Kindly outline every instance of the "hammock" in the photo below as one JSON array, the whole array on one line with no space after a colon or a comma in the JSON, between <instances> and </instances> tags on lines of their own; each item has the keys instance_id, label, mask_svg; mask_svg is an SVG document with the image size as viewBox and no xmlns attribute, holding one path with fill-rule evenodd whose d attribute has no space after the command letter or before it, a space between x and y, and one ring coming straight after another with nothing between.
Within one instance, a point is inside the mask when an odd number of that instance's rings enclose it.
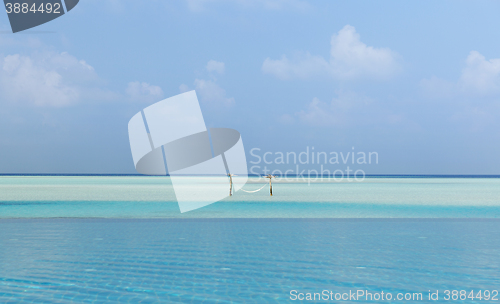
<instances>
[{"instance_id":1,"label":"hammock","mask_svg":"<svg viewBox=\"0 0 500 304\"><path fill-rule=\"evenodd\" d=\"M241 190L248 193L253 193L257 192L261 190L268 185L266 183L265 185L258 189L257 190L249 191L243 189L239 189Z\"/></svg>"}]
</instances>

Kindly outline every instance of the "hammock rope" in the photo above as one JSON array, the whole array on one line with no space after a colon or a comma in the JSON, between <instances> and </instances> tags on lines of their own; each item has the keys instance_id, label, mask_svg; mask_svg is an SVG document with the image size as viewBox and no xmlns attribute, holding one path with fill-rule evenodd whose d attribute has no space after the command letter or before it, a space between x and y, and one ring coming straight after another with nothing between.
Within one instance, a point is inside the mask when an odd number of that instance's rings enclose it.
<instances>
[{"instance_id":1,"label":"hammock rope","mask_svg":"<svg viewBox=\"0 0 500 304\"><path fill-rule=\"evenodd\" d=\"M261 190L268 185L266 183L265 185L258 189L257 190L249 191L243 189L239 189L241 190L248 193L253 193L257 192Z\"/></svg>"}]
</instances>

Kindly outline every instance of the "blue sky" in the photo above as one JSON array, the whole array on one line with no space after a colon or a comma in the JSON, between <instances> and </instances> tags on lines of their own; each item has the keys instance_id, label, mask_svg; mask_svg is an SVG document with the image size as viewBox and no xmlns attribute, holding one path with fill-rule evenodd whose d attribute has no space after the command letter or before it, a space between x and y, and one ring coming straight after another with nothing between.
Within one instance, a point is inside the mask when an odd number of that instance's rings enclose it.
<instances>
[{"instance_id":1,"label":"blue sky","mask_svg":"<svg viewBox=\"0 0 500 304\"><path fill-rule=\"evenodd\" d=\"M21 33L11 34L7 14L0 14L0 173L135 173L126 132L128 120L137 112L154 102L196 88L207 125L213 127L230 127L240 131L247 151L253 148L274 152L303 151L309 146L318 151L376 151L379 155L379 164L361 167L366 173L403 174L500 174L500 134L500 38L499 1L378 1L220 0L152 1L82 0L71 12L51 22Z\"/></svg>"}]
</instances>

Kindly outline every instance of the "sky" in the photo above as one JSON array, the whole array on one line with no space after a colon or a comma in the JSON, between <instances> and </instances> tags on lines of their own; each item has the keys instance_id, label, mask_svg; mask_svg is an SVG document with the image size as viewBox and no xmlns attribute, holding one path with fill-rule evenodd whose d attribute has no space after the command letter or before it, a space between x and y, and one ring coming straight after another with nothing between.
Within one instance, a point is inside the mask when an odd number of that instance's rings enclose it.
<instances>
[{"instance_id":1,"label":"sky","mask_svg":"<svg viewBox=\"0 0 500 304\"><path fill-rule=\"evenodd\" d=\"M328 153L377 152L379 163L350 165L369 174L500 174L500 32L499 1L316 1L288 0L181 0L174 1L82 0L73 10L55 20L26 31L12 34L6 13L0 15L0 173L135 174L126 127L132 115L153 103L189 90L196 90L207 126L234 128L241 133L250 168L266 151L270 160L285 152L323 151ZM295 168L294 164L274 164L268 168ZM345 169L348 164L338 164L324 164L333 169ZM315 168L316 164L305 164L304 168Z\"/></svg>"}]
</instances>

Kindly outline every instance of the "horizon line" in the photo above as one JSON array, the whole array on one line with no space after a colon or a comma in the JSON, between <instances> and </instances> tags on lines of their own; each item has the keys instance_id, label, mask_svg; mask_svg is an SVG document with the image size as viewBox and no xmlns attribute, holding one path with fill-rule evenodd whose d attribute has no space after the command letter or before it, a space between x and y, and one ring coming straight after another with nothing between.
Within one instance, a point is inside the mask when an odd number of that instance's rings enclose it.
<instances>
[{"instance_id":1,"label":"horizon line","mask_svg":"<svg viewBox=\"0 0 500 304\"><path fill-rule=\"evenodd\" d=\"M411 178L411 177L418 178L435 178L439 177L448 178L500 178L500 174L365 174L365 177L384 177L388 178L392 177ZM109 173L104 174L92 173L0 173L0 176L138 176L151 177L155 176L160 177L169 177L169 174L163 175L155 175L131 174ZM297 174L290 174L286 177L301 177L306 178L305 176ZM265 175L249 174L248 173L248 177L262 177ZM188 176L205 176L203 175L185 175Z\"/></svg>"}]
</instances>

